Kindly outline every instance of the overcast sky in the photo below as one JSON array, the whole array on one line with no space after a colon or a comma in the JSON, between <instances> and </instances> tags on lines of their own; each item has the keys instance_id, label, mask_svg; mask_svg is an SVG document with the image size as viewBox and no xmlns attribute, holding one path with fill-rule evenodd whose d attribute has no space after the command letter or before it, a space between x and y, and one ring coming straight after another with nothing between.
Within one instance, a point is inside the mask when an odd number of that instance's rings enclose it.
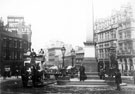
<instances>
[{"instance_id":1,"label":"overcast sky","mask_svg":"<svg viewBox=\"0 0 135 94\"><path fill-rule=\"evenodd\" d=\"M57 40L74 45L78 45L83 46L83 42L86 41L86 32L89 31L89 28L88 28L90 20L89 19L91 11L91 5L89 0L0 0L0 16L5 20L7 16L11 15L18 16L24 16L25 18L25 22L31 24L32 26L32 47L36 49L39 49L46 45L50 40ZM94 17L95 19L99 18L103 18L108 17L113 9L117 9L116 10L120 8L121 4L125 4L128 0L93 0L94 10Z\"/></svg>"}]
</instances>

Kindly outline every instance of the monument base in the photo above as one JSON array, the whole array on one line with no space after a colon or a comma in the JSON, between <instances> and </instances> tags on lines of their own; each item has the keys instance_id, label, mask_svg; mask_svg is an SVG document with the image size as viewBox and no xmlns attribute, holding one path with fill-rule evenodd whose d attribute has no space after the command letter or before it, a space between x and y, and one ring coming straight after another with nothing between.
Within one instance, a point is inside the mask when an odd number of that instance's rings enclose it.
<instances>
[{"instance_id":1,"label":"monument base","mask_svg":"<svg viewBox=\"0 0 135 94\"><path fill-rule=\"evenodd\" d=\"M86 57L88 58L84 58L83 63L82 61L84 68L85 66L85 72L98 72L98 71L97 67L98 69L97 64L98 66L96 59L94 58Z\"/></svg>"},{"instance_id":2,"label":"monument base","mask_svg":"<svg viewBox=\"0 0 135 94\"><path fill-rule=\"evenodd\" d=\"M85 74L87 75L87 79L99 79L98 73L98 69L97 64L98 66L97 62L95 58L84 58L83 63L82 61L84 68L85 66Z\"/></svg>"},{"instance_id":3,"label":"monument base","mask_svg":"<svg viewBox=\"0 0 135 94\"><path fill-rule=\"evenodd\" d=\"M85 72L87 76L87 79L94 79L98 78L99 80L98 71L98 65L97 61L95 57L95 45L93 41L87 41L85 42L84 43L85 46L84 51L85 54L84 55L83 63L82 61L84 68L85 66Z\"/></svg>"}]
</instances>

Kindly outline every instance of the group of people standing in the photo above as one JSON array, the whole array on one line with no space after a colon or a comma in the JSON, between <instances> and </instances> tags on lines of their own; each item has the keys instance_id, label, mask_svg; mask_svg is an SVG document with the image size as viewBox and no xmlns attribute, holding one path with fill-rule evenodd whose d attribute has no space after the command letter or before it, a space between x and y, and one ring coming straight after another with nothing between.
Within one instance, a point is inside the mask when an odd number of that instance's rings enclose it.
<instances>
[{"instance_id":1,"label":"group of people standing","mask_svg":"<svg viewBox=\"0 0 135 94\"><path fill-rule=\"evenodd\" d=\"M117 91L118 90L122 89L120 87L121 82L122 84L121 74L118 68L115 73L115 82L117 87ZM83 81L87 79L87 75L85 73L85 67L83 65L82 63L79 69L80 81ZM34 63L35 63L36 52L35 54L34 50L33 48L30 54L31 58L31 62ZM100 76L99 74L100 78L101 79L105 79L105 72L103 68L100 72ZM44 54L44 52L42 48L39 53L42 54ZM34 69L34 68L33 67L33 69ZM35 71L35 73L36 73L36 72Z\"/></svg>"},{"instance_id":2,"label":"group of people standing","mask_svg":"<svg viewBox=\"0 0 135 94\"><path fill-rule=\"evenodd\" d=\"M122 83L121 74L119 69L118 68L115 72L115 81L117 88L115 89L120 91L121 90L120 85ZM83 81L87 79L87 77L85 73L85 67L81 64L79 71L80 71L80 81ZM103 69L102 68L100 78L103 79L105 79L105 73Z\"/></svg>"},{"instance_id":3,"label":"group of people standing","mask_svg":"<svg viewBox=\"0 0 135 94\"><path fill-rule=\"evenodd\" d=\"M28 83L28 82L31 78L33 85L33 86L37 86L36 85L37 82L41 82L42 76L42 72L38 71L40 70L40 66L38 64L34 64L36 65L26 66L22 67L21 71L21 75L23 87L27 87Z\"/></svg>"},{"instance_id":4,"label":"group of people standing","mask_svg":"<svg viewBox=\"0 0 135 94\"><path fill-rule=\"evenodd\" d=\"M40 68L39 63L36 63L36 57L37 55L35 51L34 50L33 48L30 52L30 50L26 53L30 56L31 60L30 63L31 61L30 65L25 65L25 63L21 70L21 72L22 82L24 87L27 86L28 80L31 79L32 79L33 86L35 86L37 82L41 82L42 78L42 76L43 72L39 70L41 69ZM39 53L41 53L43 56L44 52L43 49L41 49ZM42 60L41 62L43 62ZM29 71L30 69L30 73Z\"/></svg>"}]
</instances>

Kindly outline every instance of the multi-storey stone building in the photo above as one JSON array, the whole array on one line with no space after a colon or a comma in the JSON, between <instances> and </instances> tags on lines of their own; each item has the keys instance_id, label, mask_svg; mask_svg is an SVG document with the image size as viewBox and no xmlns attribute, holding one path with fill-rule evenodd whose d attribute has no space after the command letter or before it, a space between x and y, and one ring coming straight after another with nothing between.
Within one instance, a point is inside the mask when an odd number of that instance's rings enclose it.
<instances>
[{"instance_id":1,"label":"multi-storey stone building","mask_svg":"<svg viewBox=\"0 0 135 94\"><path fill-rule=\"evenodd\" d=\"M61 63L62 59L61 61L62 56L61 51L61 47L51 47L53 48L48 48L48 59L49 65L55 65L61 67L62 65L62 61Z\"/></svg>"},{"instance_id":2,"label":"multi-storey stone building","mask_svg":"<svg viewBox=\"0 0 135 94\"><path fill-rule=\"evenodd\" d=\"M3 21L0 21L1 25L0 23L0 66L1 74L3 74L4 70L5 67L9 67L11 70L12 75L14 75L16 68L20 69L20 67L23 63L23 53L27 51L29 49L31 49L31 33L24 34L22 33L21 37L20 34L16 33L18 32L14 30L12 31L8 31L8 27L4 26ZM31 32L31 30L29 27L30 31L27 32Z\"/></svg>"},{"instance_id":3,"label":"multi-storey stone building","mask_svg":"<svg viewBox=\"0 0 135 94\"><path fill-rule=\"evenodd\" d=\"M47 51L48 55L48 62L47 60L48 63L46 64L50 65L48 64L52 65L56 65L60 67L62 67L62 62L63 64L62 59L63 56L62 55L61 48L64 46L66 50L65 53L65 61L64 59L65 63L64 66L65 64L65 66L69 64L66 64L67 61L68 63L68 59L66 58L68 58L67 54L71 51L72 47L72 45L66 44L64 42L60 41L52 41L47 50L49 51Z\"/></svg>"},{"instance_id":4,"label":"multi-storey stone building","mask_svg":"<svg viewBox=\"0 0 135 94\"><path fill-rule=\"evenodd\" d=\"M134 71L135 69L135 20L134 16L135 17L133 9L133 7L129 6L124 10L123 11L123 15L124 15L123 19L119 24L119 26L117 34L118 35L117 38L117 56L119 65L119 69L121 69L121 72L126 75L130 75L133 69Z\"/></svg>"},{"instance_id":5,"label":"multi-storey stone building","mask_svg":"<svg viewBox=\"0 0 135 94\"><path fill-rule=\"evenodd\" d=\"M108 18L97 21L94 26L95 26L94 31L95 29L94 38L94 39L96 43L96 56L98 61L101 66L101 67L109 69L110 68L115 67L117 66L121 71L123 75L125 73L127 76L127 72L128 72L134 69L135 65L135 59L134 59L135 54L134 50L135 40L135 31L134 33L135 27L135 22L134 15L131 5L128 5L128 6L121 8L121 10L116 12L115 14ZM112 62L111 57L114 52L114 59L118 60L117 61L117 65L116 63L115 66L111 66L113 65L111 64L115 62ZM113 47L113 51L111 50Z\"/></svg>"}]
</instances>

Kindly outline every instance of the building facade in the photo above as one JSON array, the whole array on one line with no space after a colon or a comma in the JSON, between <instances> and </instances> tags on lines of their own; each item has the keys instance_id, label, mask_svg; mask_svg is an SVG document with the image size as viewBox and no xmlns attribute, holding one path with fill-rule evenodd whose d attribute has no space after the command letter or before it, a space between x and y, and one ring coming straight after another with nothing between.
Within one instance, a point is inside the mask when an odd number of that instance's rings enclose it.
<instances>
[{"instance_id":1,"label":"building facade","mask_svg":"<svg viewBox=\"0 0 135 94\"><path fill-rule=\"evenodd\" d=\"M61 61L62 56L61 51L61 47L54 47L52 48L48 48L48 61L50 64L51 65L55 65L61 67L61 63L62 59Z\"/></svg>"},{"instance_id":2,"label":"building facade","mask_svg":"<svg viewBox=\"0 0 135 94\"><path fill-rule=\"evenodd\" d=\"M1 73L3 76L4 70L4 68L8 66L11 70L11 74L14 75L15 73L16 68L18 68L20 71L20 68L23 63L23 53L27 51L29 49L31 49L31 41L28 40L28 38L22 37L16 32L14 30L12 31L8 31L7 26L6 28L3 24L0 28L0 67ZM31 38L31 35L26 35L26 36ZM23 37L23 34L22 35Z\"/></svg>"},{"instance_id":3,"label":"building facade","mask_svg":"<svg viewBox=\"0 0 135 94\"><path fill-rule=\"evenodd\" d=\"M77 50L76 52L75 59L75 66L79 66L78 67L83 63L84 55L84 50L82 48L81 50Z\"/></svg>"},{"instance_id":4,"label":"building facade","mask_svg":"<svg viewBox=\"0 0 135 94\"><path fill-rule=\"evenodd\" d=\"M120 69L122 74L125 75L131 75L128 73L135 69L134 66L134 54L135 56L134 49L134 44L135 46L134 37L135 33L134 31L135 25L134 23L135 21L132 8L131 5L127 5L126 7L121 8L121 10L116 12L116 13L111 16L112 17L106 18L101 20L101 19L96 22L95 21L94 36L94 40L96 43L96 57L98 61L102 68L108 69L109 68L116 67ZM115 62L113 60L116 60L117 64L115 66L111 66L113 65L111 64ZM113 53L114 55L114 59L112 59ZM113 51L111 50L113 47Z\"/></svg>"},{"instance_id":5,"label":"building facade","mask_svg":"<svg viewBox=\"0 0 135 94\"><path fill-rule=\"evenodd\" d=\"M48 64L57 65L58 67L62 67L63 61L62 57L63 57L62 53L61 48L64 46L66 50L65 53L64 57L65 55L65 63L64 63L66 67L66 60L68 63L68 59L66 59L72 48L72 45L68 44L63 43L65 42L59 41L51 41L49 47L48 48L48 52L47 50L48 56L47 54L48 60L47 58L48 61L47 62Z\"/></svg>"},{"instance_id":6,"label":"building facade","mask_svg":"<svg viewBox=\"0 0 135 94\"><path fill-rule=\"evenodd\" d=\"M132 6L129 6L124 9L126 10L123 10L122 14L124 15L123 19L119 24L118 32L118 36L117 40L118 38L117 44L118 48L116 49L118 50L117 53L119 68L120 69L121 69L122 74L127 75L132 75L132 71L135 70L135 20L134 16L135 17L134 13L133 8Z\"/></svg>"}]
</instances>

